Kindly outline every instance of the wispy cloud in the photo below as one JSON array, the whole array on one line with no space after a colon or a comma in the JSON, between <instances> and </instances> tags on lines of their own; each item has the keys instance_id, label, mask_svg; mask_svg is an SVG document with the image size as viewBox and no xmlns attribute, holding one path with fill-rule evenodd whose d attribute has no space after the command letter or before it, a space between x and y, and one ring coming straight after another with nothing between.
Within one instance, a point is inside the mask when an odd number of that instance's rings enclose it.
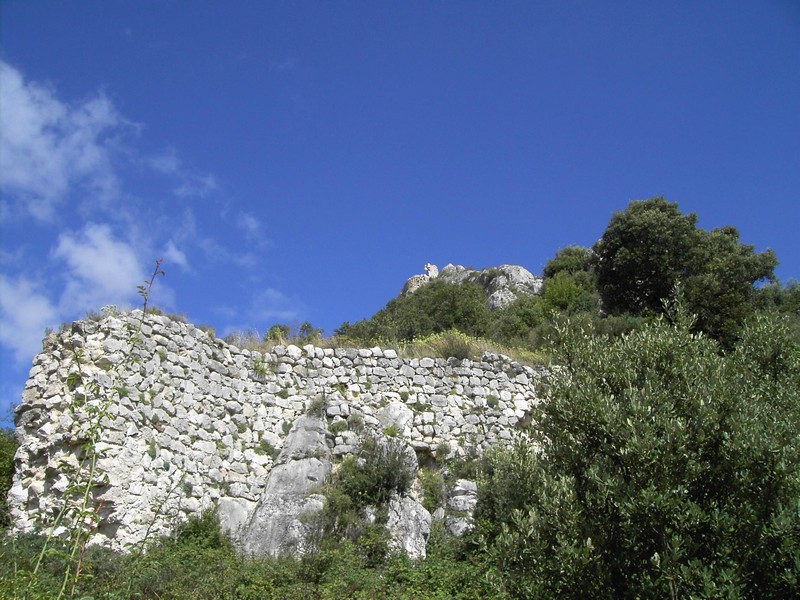
<instances>
[{"instance_id":1,"label":"wispy cloud","mask_svg":"<svg viewBox=\"0 0 800 600\"><path fill-rule=\"evenodd\" d=\"M146 161L149 166L157 171L167 174L174 174L179 173L182 166L182 162L177 153L176 148L168 148L160 154L149 157Z\"/></svg>"},{"instance_id":2,"label":"wispy cloud","mask_svg":"<svg viewBox=\"0 0 800 600\"><path fill-rule=\"evenodd\" d=\"M268 326L276 323L296 325L299 321L304 310L302 303L273 288L267 288L256 293L252 296L248 307L244 312L230 308L217 308L218 313L229 320L228 324L221 329L223 335L238 331L251 331L264 332Z\"/></svg>"},{"instance_id":3,"label":"wispy cloud","mask_svg":"<svg viewBox=\"0 0 800 600\"><path fill-rule=\"evenodd\" d=\"M46 327L52 325L59 320L59 309L50 301L39 283L24 276L10 277L0 274L0 342L12 350L16 362L23 363L30 360L41 348L42 334Z\"/></svg>"},{"instance_id":4,"label":"wispy cloud","mask_svg":"<svg viewBox=\"0 0 800 600\"><path fill-rule=\"evenodd\" d=\"M207 196L218 189L218 185L216 179L213 175L194 175L184 174L182 183L174 189L174 194L180 198L202 198Z\"/></svg>"},{"instance_id":5,"label":"wispy cloud","mask_svg":"<svg viewBox=\"0 0 800 600\"><path fill-rule=\"evenodd\" d=\"M52 219L56 207L74 186L85 186L96 196L105 199L116 195L118 180L112 164L113 146L111 138L130 126L117 112L111 102L102 93L73 107L60 101L52 89L34 82L26 82L20 72L4 61L0 61L0 132L0 189L14 196L18 208L40 220L48 221Z\"/></svg>"},{"instance_id":6,"label":"wispy cloud","mask_svg":"<svg viewBox=\"0 0 800 600\"><path fill-rule=\"evenodd\" d=\"M64 313L109 304L128 304L135 296L131 283L145 280L145 272L131 244L115 237L109 226L89 223L80 233L65 233L59 236L58 243L53 255L66 263L67 284L59 303L60 308Z\"/></svg>"},{"instance_id":7,"label":"wispy cloud","mask_svg":"<svg viewBox=\"0 0 800 600\"><path fill-rule=\"evenodd\" d=\"M255 294L252 300L250 312L251 318L257 322L262 323L278 321L285 322L293 322L297 320L300 313L300 308L299 303L293 300L283 293L278 290L272 288L268 288Z\"/></svg>"},{"instance_id":8,"label":"wispy cloud","mask_svg":"<svg viewBox=\"0 0 800 600\"><path fill-rule=\"evenodd\" d=\"M61 234L51 255L50 269L62 274L64 281L60 286L52 278L45 284L35 277L26 274L0 275L0 343L12 350L16 361L21 362L28 360L39 350L43 331L63 321L72 319L87 311L108 304L127 306L138 304L135 285L145 280L145 269L131 244L115 236L110 226L90 223L80 231ZM169 295L169 290L161 289L160 295Z\"/></svg>"},{"instance_id":9,"label":"wispy cloud","mask_svg":"<svg viewBox=\"0 0 800 600\"><path fill-rule=\"evenodd\" d=\"M244 233L250 237L258 236L261 232L261 222L254 216L245 212L240 212L237 217L236 224Z\"/></svg>"},{"instance_id":10,"label":"wispy cloud","mask_svg":"<svg viewBox=\"0 0 800 600\"><path fill-rule=\"evenodd\" d=\"M169 263L178 265L185 270L189 270L189 264L185 253L178 248L173 240L169 240L162 254L165 260Z\"/></svg>"},{"instance_id":11,"label":"wispy cloud","mask_svg":"<svg viewBox=\"0 0 800 600\"><path fill-rule=\"evenodd\" d=\"M258 265L258 260L256 255L251 252L236 252L229 249L221 244L215 239L211 237L205 237L197 240L197 245L203 252L208 260L212 262L227 262L232 263L242 268L251 269Z\"/></svg>"}]
</instances>

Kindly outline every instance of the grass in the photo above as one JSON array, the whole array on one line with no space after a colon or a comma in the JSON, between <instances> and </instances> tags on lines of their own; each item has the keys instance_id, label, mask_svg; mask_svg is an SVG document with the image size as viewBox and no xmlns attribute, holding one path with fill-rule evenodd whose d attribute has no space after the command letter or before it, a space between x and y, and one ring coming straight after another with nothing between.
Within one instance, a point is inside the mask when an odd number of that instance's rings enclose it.
<instances>
[{"instance_id":1,"label":"grass","mask_svg":"<svg viewBox=\"0 0 800 600\"><path fill-rule=\"evenodd\" d=\"M406 358L449 358L479 360L485 352L504 355L521 364L533 367L551 364L551 356L541 351L532 351L519 348L505 346L484 338L472 337L455 330L445 332L434 334L403 343L398 343L396 349L399 356Z\"/></svg>"},{"instance_id":2,"label":"grass","mask_svg":"<svg viewBox=\"0 0 800 600\"><path fill-rule=\"evenodd\" d=\"M377 568L370 565L366 547L349 541L327 542L316 552L301 558L253 558L240 555L226 536L220 533L218 520L213 513L206 513L186 524L172 536L153 541L141 557L120 554L98 547L87 548L84 558L84 572L72 597L117 600L178 600L189 599L294 600L314 598L319 600L388 598L426 600L449 598L474 599L503 597L487 583L486 567L479 558L466 555L461 541L449 537L436 525L432 531L427 558L414 563L403 556L388 556ZM0 540L0 598L54 599L64 564L61 546L56 545L36 587L26 596L17 593L12 585L15 569L25 569L33 562L43 543L40 536L25 535Z\"/></svg>"}]
</instances>

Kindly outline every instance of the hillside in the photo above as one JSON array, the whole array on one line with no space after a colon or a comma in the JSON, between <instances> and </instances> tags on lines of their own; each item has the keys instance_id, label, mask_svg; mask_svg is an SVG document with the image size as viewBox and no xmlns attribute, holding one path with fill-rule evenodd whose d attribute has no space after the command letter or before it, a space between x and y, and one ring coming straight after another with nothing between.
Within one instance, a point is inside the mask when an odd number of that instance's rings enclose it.
<instances>
[{"instance_id":1,"label":"hillside","mask_svg":"<svg viewBox=\"0 0 800 600\"><path fill-rule=\"evenodd\" d=\"M19 443L7 516L17 536L3 546L0 592L48 598L60 575L84 595L118 594L123 580L131 597L372 597L383 595L480 598L692 597L795 598L800 585L800 451L795 428L800 419L800 296L797 283L755 285L770 278L775 256L740 243L734 228L705 232L675 206L656 197L616 214L594 248L567 247L547 263L541 283L499 306L489 300L517 267L432 269L368 320L344 325L325 341L309 324L299 346L282 338L289 328L273 327L260 347L240 348L186 323L139 311L77 322L47 337L44 353L37 355L16 420ZM536 359L532 367L487 349L493 344ZM52 531L52 537L25 537L26 531Z\"/></svg>"}]
</instances>

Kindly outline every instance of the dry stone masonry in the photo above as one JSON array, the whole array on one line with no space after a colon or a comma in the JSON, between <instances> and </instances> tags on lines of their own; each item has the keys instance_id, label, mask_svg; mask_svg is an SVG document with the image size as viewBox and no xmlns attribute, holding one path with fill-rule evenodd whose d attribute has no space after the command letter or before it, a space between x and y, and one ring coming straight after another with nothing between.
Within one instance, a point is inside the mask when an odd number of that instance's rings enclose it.
<instances>
[{"instance_id":1,"label":"dry stone masonry","mask_svg":"<svg viewBox=\"0 0 800 600\"><path fill-rule=\"evenodd\" d=\"M126 551L145 538L168 533L177 523L208 508L217 508L226 527L239 536L240 545L255 552L279 553L288 542L302 547L302 513L321 508L320 488L332 465L356 448L361 430L403 438L420 456L445 451L452 457L472 455L492 445L514 439L537 400L536 386L543 373L494 354L485 354L480 361L400 358L394 350L276 346L266 353L235 348L193 326L164 317L134 312L107 316L100 321L80 321L45 339L43 352L36 356L15 418L20 445L9 503L16 532L37 530L57 512L85 453L83 446L96 430L97 469L92 496L99 510L91 541ZM426 513L413 497L396 499L392 514L425 512L413 523L389 523L397 531L424 529ZM448 501L459 509L469 509L471 482L460 482ZM397 546L424 555L424 545L400 536ZM268 531L260 539L253 530Z\"/></svg>"}]
</instances>

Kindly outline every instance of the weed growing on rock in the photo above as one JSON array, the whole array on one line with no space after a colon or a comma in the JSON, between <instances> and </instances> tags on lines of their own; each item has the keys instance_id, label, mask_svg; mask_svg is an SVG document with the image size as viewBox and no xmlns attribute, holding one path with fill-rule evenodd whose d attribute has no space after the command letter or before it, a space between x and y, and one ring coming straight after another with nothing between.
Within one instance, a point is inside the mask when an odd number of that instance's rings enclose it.
<instances>
[{"instance_id":1,"label":"weed growing on rock","mask_svg":"<svg viewBox=\"0 0 800 600\"><path fill-rule=\"evenodd\" d=\"M323 395L318 395L309 401L307 406L306 413L311 416L324 417L327 407L327 398Z\"/></svg>"},{"instance_id":2,"label":"weed growing on rock","mask_svg":"<svg viewBox=\"0 0 800 600\"><path fill-rule=\"evenodd\" d=\"M328 429L330 433L335 435L344 431L348 430L349 426L347 421L343 420L339 420L341 421L336 421L331 424Z\"/></svg>"}]
</instances>

